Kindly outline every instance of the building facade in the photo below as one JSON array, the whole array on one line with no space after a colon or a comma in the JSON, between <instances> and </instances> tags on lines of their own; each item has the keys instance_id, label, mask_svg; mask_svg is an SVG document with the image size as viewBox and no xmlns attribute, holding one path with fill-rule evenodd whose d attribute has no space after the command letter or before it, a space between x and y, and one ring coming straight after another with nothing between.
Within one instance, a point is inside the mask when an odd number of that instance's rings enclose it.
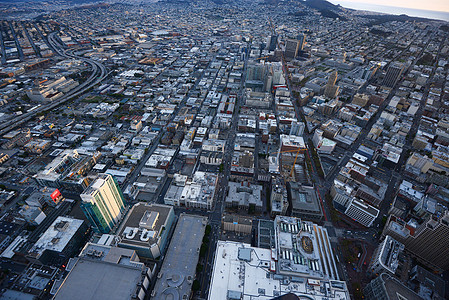
<instances>
[{"instance_id":1,"label":"building facade","mask_svg":"<svg viewBox=\"0 0 449 300\"><path fill-rule=\"evenodd\" d=\"M103 233L109 233L110 231L117 223L122 216L125 208L125 201L121 190L117 182L112 175L104 174L99 174L97 177L80 196L82 200L81 208L85 214L95 231Z\"/></svg>"},{"instance_id":2,"label":"building facade","mask_svg":"<svg viewBox=\"0 0 449 300\"><path fill-rule=\"evenodd\" d=\"M405 245L405 249L414 256L421 262L436 271L439 272L449 269L449 257L447 253L449 242L449 211L436 215L431 215L421 224L407 223L391 215L389 221L384 230L383 235L389 235Z\"/></svg>"}]
</instances>

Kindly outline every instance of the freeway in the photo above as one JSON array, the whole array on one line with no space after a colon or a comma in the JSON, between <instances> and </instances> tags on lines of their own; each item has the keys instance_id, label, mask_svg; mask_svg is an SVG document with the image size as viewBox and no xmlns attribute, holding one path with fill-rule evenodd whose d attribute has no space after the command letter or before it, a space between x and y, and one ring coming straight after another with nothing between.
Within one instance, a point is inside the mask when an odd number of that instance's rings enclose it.
<instances>
[{"instance_id":1,"label":"freeway","mask_svg":"<svg viewBox=\"0 0 449 300\"><path fill-rule=\"evenodd\" d=\"M68 101L84 93L103 80L107 77L107 71L104 65L96 61L75 55L71 50L63 50L61 45L56 41L56 31L48 35L48 43L54 52L63 57L80 60L90 65L92 69L92 73L87 80L60 98L46 105L43 105L32 111L21 115L5 122L0 125L0 135L2 135L33 118L39 113L51 110Z\"/></svg>"}]
</instances>

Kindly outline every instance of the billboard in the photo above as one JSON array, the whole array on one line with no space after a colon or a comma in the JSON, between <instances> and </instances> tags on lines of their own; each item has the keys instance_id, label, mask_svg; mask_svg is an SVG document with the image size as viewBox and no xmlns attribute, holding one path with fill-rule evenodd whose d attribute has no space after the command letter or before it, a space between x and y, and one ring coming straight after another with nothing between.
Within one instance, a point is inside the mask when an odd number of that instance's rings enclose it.
<instances>
[{"instance_id":1,"label":"billboard","mask_svg":"<svg viewBox=\"0 0 449 300\"><path fill-rule=\"evenodd\" d=\"M55 202L56 202L61 195L60 191L57 188L51 195L52 200Z\"/></svg>"}]
</instances>

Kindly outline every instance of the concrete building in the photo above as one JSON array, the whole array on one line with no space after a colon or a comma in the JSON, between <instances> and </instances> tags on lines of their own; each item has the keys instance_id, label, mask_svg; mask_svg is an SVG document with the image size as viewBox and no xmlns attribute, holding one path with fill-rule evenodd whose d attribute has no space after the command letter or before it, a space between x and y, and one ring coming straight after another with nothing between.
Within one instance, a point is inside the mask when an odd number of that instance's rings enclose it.
<instances>
[{"instance_id":1,"label":"concrete building","mask_svg":"<svg viewBox=\"0 0 449 300\"><path fill-rule=\"evenodd\" d=\"M339 87L335 85L338 77L338 72L336 71L334 71L329 77L328 81L325 87L324 96L330 99L334 99L337 95L339 90Z\"/></svg>"},{"instance_id":2,"label":"concrete building","mask_svg":"<svg viewBox=\"0 0 449 300\"><path fill-rule=\"evenodd\" d=\"M281 148L280 151L292 151L297 150L301 153L305 152L307 149L306 145L304 141L303 137L299 136L287 135L281 134L280 137L281 144Z\"/></svg>"},{"instance_id":3,"label":"concrete building","mask_svg":"<svg viewBox=\"0 0 449 300\"><path fill-rule=\"evenodd\" d=\"M88 228L84 221L67 217L59 216L42 235L29 251L27 255L27 259L34 263L42 264L57 265L62 263L73 255L84 241L87 234Z\"/></svg>"},{"instance_id":4,"label":"concrete building","mask_svg":"<svg viewBox=\"0 0 449 300\"><path fill-rule=\"evenodd\" d=\"M405 68L404 64L394 62L390 64L388 68L385 76L382 83L384 87L392 88L395 86Z\"/></svg>"},{"instance_id":5,"label":"concrete building","mask_svg":"<svg viewBox=\"0 0 449 300\"><path fill-rule=\"evenodd\" d=\"M328 279L339 280L336 264L326 228L313 223L292 217L280 216L276 216L275 223L275 248L277 262L276 269L279 274L290 276L300 276L317 279Z\"/></svg>"},{"instance_id":6,"label":"concrete building","mask_svg":"<svg viewBox=\"0 0 449 300\"><path fill-rule=\"evenodd\" d=\"M80 156L76 150L64 150L49 164L45 168L45 169L37 173L34 177L39 184L43 186L55 187L56 188L60 187L60 181L64 176L64 172L69 168L67 167L74 164L80 160Z\"/></svg>"},{"instance_id":7,"label":"concrete building","mask_svg":"<svg viewBox=\"0 0 449 300\"><path fill-rule=\"evenodd\" d=\"M216 186L218 176L212 173L196 171L191 179L188 179L185 183L181 191L180 190L179 198L172 201L174 205L181 206L204 209L212 209L214 202ZM164 202L167 204L168 201Z\"/></svg>"},{"instance_id":8,"label":"concrete building","mask_svg":"<svg viewBox=\"0 0 449 300\"><path fill-rule=\"evenodd\" d=\"M56 282L53 288L60 286L53 299L57 300L94 299L101 299L124 300L122 299L145 300L149 292L150 283L155 271L155 265L147 267L141 262L133 250L88 243L81 252L80 257L76 258L70 260L66 268L69 273L62 283Z\"/></svg>"},{"instance_id":9,"label":"concrete building","mask_svg":"<svg viewBox=\"0 0 449 300\"><path fill-rule=\"evenodd\" d=\"M399 265L399 258L404 249L404 245L391 237L387 235L383 241L379 245L376 249L372 256L372 259L369 266L369 271L373 274L380 274L384 272L388 272L394 276Z\"/></svg>"},{"instance_id":10,"label":"concrete building","mask_svg":"<svg viewBox=\"0 0 449 300\"><path fill-rule=\"evenodd\" d=\"M271 202L271 214L272 216L279 215L285 215L289 206L288 196L287 189L285 185L282 180L278 177L277 177L273 180L272 180L270 200Z\"/></svg>"},{"instance_id":11,"label":"concrete building","mask_svg":"<svg viewBox=\"0 0 449 300\"><path fill-rule=\"evenodd\" d=\"M346 210L345 209L345 214L351 218L355 221L367 227L372 227L373 223L379 214L379 210L362 200L356 198L352 198Z\"/></svg>"},{"instance_id":12,"label":"concrete building","mask_svg":"<svg viewBox=\"0 0 449 300\"><path fill-rule=\"evenodd\" d=\"M353 192L354 192L354 188L351 186L343 182L336 179L331 187L330 192L330 194L333 199L333 207L342 212L344 212L348 206L350 201L351 201Z\"/></svg>"},{"instance_id":13,"label":"concrete building","mask_svg":"<svg viewBox=\"0 0 449 300\"><path fill-rule=\"evenodd\" d=\"M46 218L46 216L44 212L42 212L41 208L37 206L33 206L23 205L19 213L29 224L37 226L38 225Z\"/></svg>"},{"instance_id":14,"label":"concrete building","mask_svg":"<svg viewBox=\"0 0 449 300\"><path fill-rule=\"evenodd\" d=\"M447 245L449 245L449 210L442 213L435 214L430 216L421 224L412 221L406 222L393 216L389 216L389 221L383 230L383 235L389 235L399 242L403 243L406 251L410 253L418 259L422 263L436 271L441 272L449 269L449 257L447 254Z\"/></svg>"},{"instance_id":15,"label":"concrete building","mask_svg":"<svg viewBox=\"0 0 449 300\"><path fill-rule=\"evenodd\" d=\"M345 282L336 280L323 279L319 280L306 277L293 277L285 276L276 272L276 263L272 256L272 251L269 249L258 248L242 243L226 241L218 241L214 264L213 272L210 284L208 299L220 300L221 299L249 299L252 297L256 297L261 300L269 300L286 294L291 293L297 296L301 299L310 299L325 300L339 299L341 300L350 299L349 293Z\"/></svg>"},{"instance_id":16,"label":"concrete building","mask_svg":"<svg viewBox=\"0 0 449 300\"><path fill-rule=\"evenodd\" d=\"M336 142L331 140L324 137L323 136L323 131L319 129L316 129L312 139L314 146L317 150L318 153L323 153L330 154L334 150L337 143Z\"/></svg>"},{"instance_id":17,"label":"concrete building","mask_svg":"<svg viewBox=\"0 0 449 300\"><path fill-rule=\"evenodd\" d=\"M249 299L255 297L261 300L268 300L291 293L302 299L338 299L342 300L351 299L345 282L339 281L331 248L327 247L328 243L327 230L310 222L304 222L299 219L287 217L277 216L275 221L259 220L272 225L264 225L258 227L267 233L262 236L269 235L274 236L273 242L268 242L265 248L258 248L242 243L226 241L218 241L213 270L209 291L208 299ZM259 231L259 240L262 235L263 231Z\"/></svg>"},{"instance_id":18,"label":"concrete building","mask_svg":"<svg viewBox=\"0 0 449 300\"><path fill-rule=\"evenodd\" d=\"M365 107L368 103L370 98L369 95L365 94L361 94L357 93L357 94L353 96L352 104L353 104L357 105L361 107Z\"/></svg>"},{"instance_id":19,"label":"concrete building","mask_svg":"<svg viewBox=\"0 0 449 300\"><path fill-rule=\"evenodd\" d=\"M345 214L351 218L355 221L367 227L371 227L374 221L379 214L379 209L373 206L361 199L354 197L355 193L354 187L350 184L336 179L330 190L330 194L333 199L333 204L336 209Z\"/></svg>"},{"instance_id":20,"label":"concrete building","mask_svg":"<svg viewBox=\"0 0 449 300\"><path fill-rule=\"evenodd\" d=\"M65 188L65 189L81 193L88 185L89 181L85 176L93 167L101 156L101 153L95 151L93 156L81 155L75 150L64 150L58 154L56 158L42 170L33 176L36 181L42 186L60 188Z\"/></svg>"},{"instance_id":21,"label":"concrete building","mask_svg":"<svg viewBox=\"0 0 449 300\"><path fill-rule=\"evenodd\" d=\"M105 174L99 174L97 177L80 196L82 200L81 208L95 231L103 233L108 233L117 223L122 216L125 208L125 203L123 195L119 186L115 179L111 175Z\"/></svg>"},{"instance_id":22,"label":"concrete building","mask_svg":"<svg viewBox=\"0 0 449 300\"><path fill-rule=\"evenodd\" d=\"M200 160L201 163L208 165L213 165L217 166L221 164L223 162L223 158L224 156L223 152L205 151L201 151Z\"/></svg>"},{"instance_id":23,"label":"concrete building","mask_svg":"<svg viewBox=\"0 0 449 300\"><path fill-rule=\"evenodd\" d=\"M36 264L30 264L20 275L14 283L10 290L6 290L2 295L2 298L9 299L41 299L45 297L48 289L51 285L59 271L59 267L42 265ZM16 294L17 298L11 295L11 291L21 294Z\"/></svg>"},{"instance_id":24,"label":"concrete building","mask_svg":"<svg viewBox=\"0 0 449 300\"><path fill-rule=\"evenodd\" d=\"M263 205L262 196L262 191L263 187L260 185L251 184L248 182L228 182L228 191L227 196L225 200L226 207L238 207L239 209L248 210L252 206L255 210L260 211Z\"/></svg>"},{"instance_id":25,"label":"concrete building","mask_svg":"<svg viewBox=\"0 0 449 300\"><path fill-rule=\"evenodd\" d=\"M400 281L386 273L384 273L374 279L367 285L365 287L363 291L366 300L377 300L381 299L390 300L423 300L420 296L400 282Z\"/></svg>"},{"instance_id":26,"label":"concrete building","mask_svg":"<svg viewBox=\"0 0 449 300\"><path fill-rule=\"evenodd\" d=\"M286 44L284 52L284 56L286 60L291 60L295 59L298 55L299 50L302 50L301 45L301 41L296 39L288 39L286 42Z\"/></svg>"},{"instance_id":27,"label":"concrete building","mask_svg":"<svg viewBox=\"0 0 449 300\"><path fill-rule=\"evenodd\" d=\"M268 39L267 48L269 51L273 51L276 50L277 46L278 35L270 35Z\"/></svg>"},{"instance_id":28,"label":"concrete building","mask_svg":"<svg viewBox=\"0 0 449 300\"><path fill-rule=\"evenodd\" d=\"M252 219L237 215L233 215L225 214L222 218L222 227L224 231L229 231L237 233L247 234L251 234L253 221Z\"/></svg>"},{"instance_id":29,"label":"concrete building","mask_svg":"<svg viewBox=\"0 0 449 300\"><path fill-rule=\"evenodd\" d=\"M291 198L292 208L292 216L306 220L310 221L317 222L321 221L324 217L320 202L314 187L310 186L304 186L295 182L291 182L288 184L289 188L289 194Z\"/></svg>"},{"instance_id":30,"label":"concrete building","mask_svg":"<svg viewBox=\"0 0 449 300\"><path fill-rule=\"evenodd\" d=\"M175 222L175 216L173 207L165 205L155 204L138 203L133 206L124 219L118 233L119 241L118 246L134 250L140 257L145 258L155 259L164 254L169 241L169 234Z\"/></svg>"},{"instance_id":31,"label":"concrete building","mask_svg":"<svg viewBox=\"0 0 449 300\"><path fill-rule=\"evenodd\" d=\"M410 270L409 275L408 286L412 289L425 300L441 300L445 299L446 293L446 283L444 279L440 276L429 271L418 265L416 265Z\"/></svg>"},{"instance_id":32,"label":"concrete building","mask_svg":"<svg viewBox=\"0 0 449 300\"><path fill-rule=\"evenodd\" d=\"M194 279L199 256L199 251L205 231L207 221L206 217L187 214L181 214L177 224L169 247L166 254L156 282L153 290L151 293L151 299L157 300L162 299L189 299L191 294L192 284Z\"/></svg>"},{"instance_id":33,"label":"concrete building","mask_svg":"<svg viewBox=\"0 0 449 300\"><path fill-rule=\"evenodd\" d=\"M130 131L138 133L136 132L139 132L142 128L142 121L140 120L132 120L130 124Z\"/></svg>"}]
</instances>

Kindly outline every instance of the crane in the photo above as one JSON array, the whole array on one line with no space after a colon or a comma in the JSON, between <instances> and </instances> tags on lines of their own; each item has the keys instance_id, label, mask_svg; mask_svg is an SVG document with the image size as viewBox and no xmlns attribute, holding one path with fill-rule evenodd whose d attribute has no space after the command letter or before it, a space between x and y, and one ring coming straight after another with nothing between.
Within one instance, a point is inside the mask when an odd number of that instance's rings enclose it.
<instances>
[{"instance_id":1,"label":"crane","mask_svg":"<svg viewBox=\"0 0 449 300\"><path fill-rule=\"evenodd\" d=\"M293 165L292 165L289 176L292 177L293 175L294 166L295 166L297 159L299 154L302 149L301 148L297 148L299 149L289 150L280 151L269 153L272 154L278 154L285 153L296 152L296 153Z\"/></svg>"}]
</instances>

